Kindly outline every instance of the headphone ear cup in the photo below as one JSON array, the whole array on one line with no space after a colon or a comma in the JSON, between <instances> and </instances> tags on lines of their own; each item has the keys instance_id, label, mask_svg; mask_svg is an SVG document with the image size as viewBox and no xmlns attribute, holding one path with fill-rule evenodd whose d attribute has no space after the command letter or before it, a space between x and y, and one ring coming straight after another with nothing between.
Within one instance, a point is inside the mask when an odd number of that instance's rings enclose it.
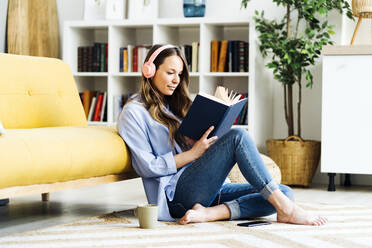
<instances>
[{"instance_id":1,"label":"headphone ear cup","mask_svg":"<svg viewBox=\"0 0 372 248\"><path fill-rule=\"evenodd\" d=\"M154 63L151 63L147 62L143 65L142 70L143 75L147 78L151 78L155 75L156 69L156 67Z\"/></svg>"}]
</instances>

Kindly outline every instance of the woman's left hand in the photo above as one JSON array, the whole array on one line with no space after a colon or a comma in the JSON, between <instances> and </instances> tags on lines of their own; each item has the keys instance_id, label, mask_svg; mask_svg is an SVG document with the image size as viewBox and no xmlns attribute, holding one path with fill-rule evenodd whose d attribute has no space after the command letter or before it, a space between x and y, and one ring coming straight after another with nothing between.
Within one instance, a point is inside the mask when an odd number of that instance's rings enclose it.
<instances>
[{"instance_id":1,"label":"woman's left hand","mask_svg":"<svg viewBox=\"0 0 372 248\"><path fill-rule=\"evenodd\" d=\"M213 131L214 127L212 126L211 126L198 141L196 141L191 150L190 150L194 156L194 159L197 159L202 156L207 149L216 141L218 137L216 136L214 136L210 138L208 138L208 135Z\"/></svg>"}]
</instances>

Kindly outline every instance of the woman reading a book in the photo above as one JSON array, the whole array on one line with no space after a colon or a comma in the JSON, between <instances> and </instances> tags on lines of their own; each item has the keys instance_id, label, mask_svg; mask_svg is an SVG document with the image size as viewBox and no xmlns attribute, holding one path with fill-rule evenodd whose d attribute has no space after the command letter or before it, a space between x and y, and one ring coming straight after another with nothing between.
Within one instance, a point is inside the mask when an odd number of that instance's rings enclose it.
<instances>
[{"instance_id":1,"label":"woman reading a book","mask_svg":"<svg viewBox=\"0 0 372 248\"><path fill-rule=\"evenodd\" d=\"M201 222L252 218L265 216L277 213L277 222L311 225L322 225L328 221L324 218L308 213L293 202L293 193L289 187L275 183L266 168L253 141L245 130L236 128L232 129L226 134L221 137L208 137L214 127L210 127L199 140L192 140L183 136L177 131L181 121L185 116L192 103L188 94L189 76L187 64L185 59L179 48L169 45L154 45L148 53L142 71L142 83L140 92L132 97L124 107L118 121L118 128L119 132L131 151L132 164L135 170L142 178L147 198L149 203L159 205L159 220L172 221L179 218L179 223L184 224L195 222ZM234 184L227 182L227 176L236 162L249 184Z\"/></svg>"}]
</instances>

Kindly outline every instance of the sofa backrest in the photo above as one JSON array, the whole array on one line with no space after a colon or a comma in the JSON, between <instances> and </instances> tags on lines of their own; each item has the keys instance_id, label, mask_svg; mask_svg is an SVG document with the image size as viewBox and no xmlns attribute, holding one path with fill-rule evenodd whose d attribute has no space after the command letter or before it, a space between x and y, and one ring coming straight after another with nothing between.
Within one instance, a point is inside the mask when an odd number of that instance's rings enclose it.
<instances>
[{"instance_id":1,"label":"sofa backrest","mask_svg":"<svg viewBox=\"0 0 372 248\"><path fill-rule=\"evenodd\" d=\"M64 62L57 59L7 54L0 54L0 120L5 128L35 128L46 127L69 126L86 126L87 122L77 88L69 66Z\"/></svg>"}]
</instances>

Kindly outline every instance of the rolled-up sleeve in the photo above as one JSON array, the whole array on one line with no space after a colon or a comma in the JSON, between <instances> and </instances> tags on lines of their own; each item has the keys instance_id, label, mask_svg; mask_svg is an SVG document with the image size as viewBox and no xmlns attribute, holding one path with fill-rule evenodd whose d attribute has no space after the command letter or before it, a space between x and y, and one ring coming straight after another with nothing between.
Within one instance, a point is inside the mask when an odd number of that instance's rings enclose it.
<instances>
[{"instance_id":1,"label":"rolled-up sleeve","mask_svg":"<svg viewBox=\"0 0 372 248\"><path fill-rule=\"evenodd\" d=\"M135 170L141 177L146 178L157 177L169 175L176 173L177 171L173 153L171 149L163 154L155 154L152 148L154 146L163 144L153 144L151 139L147 131L146 118L138 109L126 106L120 115L118 125L118 130L120 135L128 146L130 148L132 160L132 164Z\"/></svg>"}]
</instances>

